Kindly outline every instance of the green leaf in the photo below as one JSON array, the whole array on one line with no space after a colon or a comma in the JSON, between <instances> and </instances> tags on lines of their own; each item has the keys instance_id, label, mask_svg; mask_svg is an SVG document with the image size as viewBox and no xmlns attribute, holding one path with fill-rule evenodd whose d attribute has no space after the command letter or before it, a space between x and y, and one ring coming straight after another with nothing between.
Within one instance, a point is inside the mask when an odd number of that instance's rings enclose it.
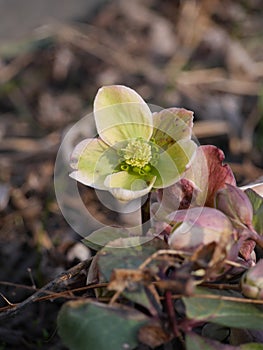
<instances>
[{"instance_id":1,"label":"green leaf","mask_svg":"<svg viewBox=\"0 0 263 350\"><path fill-rule=\"evenodd\" d=\"M218 324L207 322L202 328L202 330L201 335L206 338L212 339L221 342L223 342L229 337L230 333L230 328ZM240 330L238 331L244 331L242 330L238 329Z\"/></svg>"},{"instance_id":2,"label":"green leaf","mask_svg":"<svg viewBox=\"0 0 263 350\"><path fill-rule=\"evenodd\" d=\"M111 241L113 241L119 238L126 238L130 236L131 235L129 231L127 229L118 227L105 226L101 228L91 233L91 234L84 238L82 242L89 247L95 250L99 250L100 249L106 245Z\"/></svg>"},{"instance_id":3,"label":"green leaf","mask_svg":"<svg viewBox=\"0 0 263 350\"><path fill-rule=\"evenodd\" d=\"M219 342L205 338L201 337L194 333L190 333L186 335L186 349L189 350L232 350L236 349L235 347L228 345L224 345Z\"/></svg>"},{"instance_id":4,"label":"green leaf","mask_svg":"<svg viewBox=\"0 0 263 350\"><path fill-rule=\"evenodd\" d=\"M127 277L126 284L124 280L119 281L115 274L113 276L112 272L116 269L123 269L127 270L127 276L128 276L130 270L137 271L138 267L148 258L159 249L166 249L167 246L162 239L138 236L137 237L121 238L111 242L97 254L99 271L101 280L106 281L111 280L111 286L113 278L116 284L116 288L113 287L114 290L122 290L122 295L126 298L135 303L142 305L154 315L155 310L149 296L150 290L147 294L144 284L145 282L143 279L139 280L133 280ZM152 267L158 268L154 260L151 264Z\"/></svg>"},{"instance_id":5,"label":"green leaf","mask_svg":"<svg viewBox=\"0 0 263 350\"><path fill-rule=\"evenodd\" d=\"M166 249L167 245L161 240L157 238L151 239L149 237L145 237L137 236L139 237L121 238L116 240L112 242L101 250L98 254L98 263L99 269L101 273L106 280L109 280L111 276L113 270L118 268L125 269L136 269L151 255L155 252L160 249Z\"/></svg>"},{"instance_id":6,"label":"green leaf","mask_svg":"<svg viewBox=\"0 0 263 350\"><path fill-rule=\"evenodd\" d=\"M241 345L237 347L225 344L220 343L220 342L201 337L194 333L190 333L186 335L186 349L189 350L263 350L263 344L249 343Z\"/></svg>"},{"instance_id":7,"label":"green leaf","mask_svg":"<svg viewBox=\"0 0 263 350\"><path fill-rule=\"evenodd\" d=\"M263 329L263 312L254 305L247 303L243 303L231 301L227 301L220 299L222 293L203 288L196 288L196 293L201 294L218 295L218 299L211 299L203 297L195 297L183 298L186 308L186 314L188 318L197 321L207 321L223 325L229 327L255 329ZM224 292L224 295L228 294Z\"/></svg>"},{"instance_id":8,"label":"green leaf","mask_svg":"<svg viewBox=\"0 0 263 350\"><path fill-rule=\"evenodd\" d=\"M261 196L251 189L247 189L245 192L250 200L253 207L253 224L255 229L258 233L262 235L263 233L263 197Z\"/></svg>"},{"instance_id":9,"label":"green leaf","mask_svg":"<svg viewBox=\"0 0 263 350\"><path fill-rule=\"evenodd\" d=\"M246 343L248 344L244 344L240 346L240 350L263 350L263 344L253 343Z\"/></svg>"},{"instance_id":10,"label":"green leaf","mask_svg":"<svg viewBox=\"0 0 263 350\"><path fill-rule=\"evenodd\" d=\"M133 349L138 343L137 334L141 326L148 322L149 318L137 310L122 306L111 306L95 302L83 301L72 301L63 305L58 317L58 332L66 346L71 350L85 350L89 349L104 350Z\"/></svg>"},{"instance_id":11,"label":"green leaf","mask_svg":"<svg viewBox=\"0 0 263 350\"><path fill-rule=\"evenodd\" d=\"M135 285L134 286L135 290L129 290L125 289L122 294L123 294L124 297L133 302L142 306L146 309L153 314L156 314L156 310L151 302L147 293L146 292L146 288L143 284L143 281L140 282Z\"/></svg>"},{"instance_id":12,"label":"green leaf","mask_svg":"<svg viewBox=\"0 0 263 350\"><path fill-rule=\"evenodd\" d=\"M144 307L149 310L150 313L154 314L157 312L154 308L150 297L151 291L145 286L145 282L143 278L135 279L129 276L129 273L134 273L138 272L138 275L140 275L138 268L146 259L159 249L167 249L167 245L164 241L157 238L144 237L140 236L135 236L133 237L116 239L115 241L112 241L97 254L98 264L100 272L100 281L110 281L111 288L114 290L122 290L122 295L131 301ZM118 278L117 269L122 270L121 281ZM157 267L155 261L148 265Z\"/></svg>"}]
</instances>

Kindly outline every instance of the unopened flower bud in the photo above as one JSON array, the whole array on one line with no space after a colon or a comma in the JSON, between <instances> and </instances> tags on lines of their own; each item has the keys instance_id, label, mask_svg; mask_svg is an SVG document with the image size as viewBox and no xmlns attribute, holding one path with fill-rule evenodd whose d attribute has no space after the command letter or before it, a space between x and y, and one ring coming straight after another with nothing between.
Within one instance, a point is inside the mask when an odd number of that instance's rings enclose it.
<instances>
[{"instance_id":1,"label":"unopened flower bud","mask_svg":"<svg viewBox=\"0 0 263 350\"><path fill-rule=\"evenodd\" d=\"M170 216L172 223L175 223L175 228L169 238L169 244L172 249L192 250L204 245L209 244L213 242L217 243L222 242L224 246L232 245L232 236L233 228L229 219L221 212L213 208L204 207L202 208L197 207L186 210L180 210L173 214L173 217Z\"/></svg>"},{"instance_id":2,"label":"unopened flower bud","mask_svg":"<svg viewBox=\"0 0 263 350\"><path fill-rule=\"evenodd\" d=\"M260 259L257 264L248 270L243 276L241 282L241 286L243 294L248 298L259 299L263 300L263 259Z\"/></svg>"},{"instance_id":3,"label":"unopened flower bud","mask_svg":"<svg viewBox=\"0 0 263 350\"><path fill-rule=\"evenodd\" d=\"M233 186L227 183L225 188L221 189L217 192L216 201L216 207L230 218L234 222L238 224L245 225L251 227L252 223L253 213L253 209L250 201L246 194L242 190L237 187Z\"/></svg>"}]
</instances>

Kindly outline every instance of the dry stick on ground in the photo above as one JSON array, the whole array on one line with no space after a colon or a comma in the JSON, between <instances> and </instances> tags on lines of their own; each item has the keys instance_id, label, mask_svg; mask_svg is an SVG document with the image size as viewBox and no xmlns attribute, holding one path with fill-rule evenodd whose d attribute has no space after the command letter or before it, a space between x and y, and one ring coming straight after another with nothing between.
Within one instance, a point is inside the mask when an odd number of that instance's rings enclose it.
<instances>
[{"instance_id":1,"label":"dry stick on ground","mask_svg":"<svg viewBox=\"0 0 263 350\"><path fill-rule=\"evenodd\" d=\"M13 304L7 301L8 305L4 308L1 308L2 312L0 312L0 321L16 315L19 311L20 312L28 305L35 302L60 298L68 298L73 299L73 293L76 292L96 288L103 288L108 286L108 283L102 283L94 284L68 290L66 282L75 277L82 271L88 269L93 258L90 258L73 267L69 271L64 272L55 279L42 288L38 290L31 296L21 303ZM203 298L238 302L242 303L263 304L263 300L258 300L229 296L205 294L194 294L188 297ZM240 290L239 285L219 284L220 285L205 283L199 285L202 286L214 289L225 290L231 289L236 290ZM108 302L111 306L121 295L121 291L117 291L112 298L96 298L97 301L104 302ZM8 282L0 282L0 284L25 288L34 290L34 288L28 286L15 284ZM175 294L169 293L168 299L178 299L188 296L181 294ZM152 256L146 260L147 263L142 265L146 266L153 257ZM166 300L166 296L159 296L159 300ZM158 286L160 281L155 281L152 285ZM74 299L82 299L82 297L74 297ZM56 290L62 290L63 291L56 292ZM164 251L160 250L163 254ZM88 298L84 299L88 301Z\"/></svg>"},{"instance_id":2,"label":"dry stick on ground","mask_svg":"<svg viewBox=\"0 0 263 350\"><path fill-rule=\"evenodd\" d=\"M126 73L134 74L141 73L147 77L152 82L165 84L166 83L164 75L152 64L143 58L137 58L135 63L133 58L128 54L112 36L108 36L105 31L98 32L91 26L87 27L86 33L84 33L72 26L67 26L63 25L60 29L57 35L58 39L80 49L85 52L85 51L111 65L119 66L117 67Z\"/></svg>"},{"instance_id":3,"label":"dry stick on ground","mask_svg":"<svg viewBox=\"0 0 263 350\"><path fill-rule=\"evenodd\" d=\"M57 278L53 280L26 299L22 303L16 304L12 307L0 313L0 322L10 317L14 316L18 313L22 311L25 307L32 303L42 296L45 295L47 291L54 291L54 292L62 290L67 290L68 286L67 282L73 278L80 274L81 271L86 271L91 264L92 258L90 258L73 267L67 271L60 274Z\"/></svg>"},{"instance_id":4,"label":"dry stick on ground","mask_svg":"<svg viewBox=\"0 0 263 350\"><path fill-rule=\"evenodd\" d=\"M13 79L19 72L30 64L34 59L34 54L29 52L25 54L23 53L15 58L12 62L0 68L0 83L3 84Z\"/></svg>"}]
</instances>

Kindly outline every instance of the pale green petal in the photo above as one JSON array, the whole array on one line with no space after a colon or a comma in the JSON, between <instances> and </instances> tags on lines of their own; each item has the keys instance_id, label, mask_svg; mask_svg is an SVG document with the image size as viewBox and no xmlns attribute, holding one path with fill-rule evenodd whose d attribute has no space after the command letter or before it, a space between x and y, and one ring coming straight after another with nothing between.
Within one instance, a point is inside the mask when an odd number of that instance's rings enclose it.
<instances>
[{"instance_id":1,"label":"pale green petal","mask_svg":"<svg viewBox=\"0 0 263 350\"><path fill-rule=\"evenodd\" d=\"M106 189L104 183L106 176L112 173L118 164L119 158L115 150L111 148L100 139L86 139L79 143L75 148L72 154L71 159L71 166L76 170L70 174L71 177L84 184L88 186L93 187L99 189Z\"/></svg>"},{"instance_id":2,"label":"pale green petal","mask_svg":"<svg viewBox=\"0 0 263 350\"><path fill-rule=\"evenodd\" d=\"M158 172L156 181L154 184L154 188L164 188L169 186L175 183L179 179L181 175L186 169L186 168L190 163L195 153L197 146L192 140L182 140L169 147L167 150L160 154L160 158L156 166L157 172Z\"/></svg>"},{"instance_id":3,"label":"pale green petal","mask_svg":"<svg viewBox=\"0 0 263 350\"><path fill-rule=\"evenodd\" d=\"M133 90L127 87L119 85L110 86L102 87L98 92L95 98L94 105L95 123L96 121L97 130L101 138L108 144L112 146L122 141L140 137L144 139L149 140L152 134L153 127L152 124L152 114L148 106L142 98Z\"/></svg>"},{"instance_id":4,"label":"pale green petal","mask_svg":"<svg viewBox=\"0 0 263 350\"><path fill-rule=\"evenodd\" d=\"M182 139L189 139L191 138L193 123L193 112L182 108L168 108L170 109L165 109L153 115L153 119L154 129L152 136L156 143L158 145L164 149L168 148L170 146L176 142Z\"/></svg>"},{"instance_id":5,"label":"pale green petal","mask_svg":"<svg viewBox=\"0 0 263 350\"><path fill-rule=\"evenodd\" d=\"M156 177L152 177L150 181L146 181L142 179L139 175L132 175L125 171L122 171L108 176L107 177L104 184L114 197L121 201L130 201L134 199L139 198L150 192L152 188L155 181Z\"/></svg>"}]
</instances>

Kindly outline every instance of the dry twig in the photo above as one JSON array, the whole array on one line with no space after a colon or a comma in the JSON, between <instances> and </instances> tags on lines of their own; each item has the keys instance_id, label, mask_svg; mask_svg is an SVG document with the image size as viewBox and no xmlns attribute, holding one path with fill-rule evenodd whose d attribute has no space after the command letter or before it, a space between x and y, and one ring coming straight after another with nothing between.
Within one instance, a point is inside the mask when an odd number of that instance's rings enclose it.
<instances>
[{"instance_id":1,"label":"dry twig","mask_svg":"<svg viewBox=\"0 0 263 350\"><path fill-rule=\"evenodd\" d=\"M60 274L57 278L53 280L22 302L17 304L11 305L4 311L0 312L0 321L3 321L9 318L14 316L18 313L24 310L25 307L36 301L41 297L45 295L45 297L48 290L54 292L68 289L68 282L75 277L78 277L82 271L86 271L91 264L92 258L90 258L73 267L67 271Z\"/></svg>"}]
</instances>

